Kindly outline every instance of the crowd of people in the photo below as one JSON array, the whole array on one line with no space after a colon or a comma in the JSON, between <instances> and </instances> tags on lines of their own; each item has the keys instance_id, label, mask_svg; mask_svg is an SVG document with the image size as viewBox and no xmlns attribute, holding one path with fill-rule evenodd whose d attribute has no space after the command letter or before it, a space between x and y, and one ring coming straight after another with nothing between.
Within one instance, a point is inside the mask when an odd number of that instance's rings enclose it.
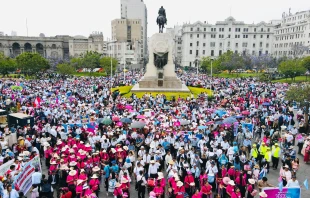
<instances>
[{"instance_id":1,"label":"crowd of people","mask_svg":"<svg viewBox=\"0 0 310 198\"><path fill-rule=\"evenodd\" d=\"M14 189L14 180L27 162L37 156L41 157L41 163L46 172L36 169L32 177L31 197L94 198L103 192L116 198L135 197L131 194L136 190L139 198L149 197L154 198L182 198L186 197L201 198L222 197L241 198L268 197L262 188L277 185L268 183L268 172L278 170L284 186L291 187L300 186L296 177L300 165L298 154L304 154L304 162L309 162L310 140L305 133L307 132L303 113L293 109L293 101L286 101L284 96L289 85L281 83L264 83L251 78L240 78L234 79L199 77L184 73L179 76L188 86L209 86L213 92L212 96L202 92L198 98L182 98L176 97L168 100L165 95L146 93L141 99L134 95L127 99L117 92L111 92L111 81L115 85L120 83L117 78L100 77L96 78L84 77L66 79L56 76L32 80L23 80L1 79L0 84L1 96L0 100L1 108L11 111L14 107L18 111L34 117L34 125L4 127L1 131L0 142L3 156L0 160L0 165L15 159L9 170L0 177L0 189L1 197L10 198L24 197ZM120 84L130 85L138 81L142 74L137 72L128 72L126 81ZM10 147L4 137L15 132L19 141ZM11 86L19 86L23 89L13 90Z\"/></svg>"}]
</instances>

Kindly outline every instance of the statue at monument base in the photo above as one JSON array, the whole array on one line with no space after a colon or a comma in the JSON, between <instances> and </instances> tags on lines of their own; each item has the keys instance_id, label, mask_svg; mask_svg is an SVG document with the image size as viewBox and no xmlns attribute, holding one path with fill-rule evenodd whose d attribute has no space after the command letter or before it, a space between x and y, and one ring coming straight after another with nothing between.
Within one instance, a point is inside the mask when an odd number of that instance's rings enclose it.
<instances>
[{"instance_id":1,"label":"statue at monument base","mask_svg":"<svg viewBox=\"0 0 310 198\"><path fill-rule=\"evenodd\" d=\"M190 91L181 81L176 75L175 70L175 66L173 62L173 50L174 44L173 40L169 34L165 33L158 33L153 35L150 39L149 48L149 62L146 67L146 72L143 78L133 87L132 92L152 92L150 91L159 92L183 92L190 93Z\"/></svg>"}]
</instances>

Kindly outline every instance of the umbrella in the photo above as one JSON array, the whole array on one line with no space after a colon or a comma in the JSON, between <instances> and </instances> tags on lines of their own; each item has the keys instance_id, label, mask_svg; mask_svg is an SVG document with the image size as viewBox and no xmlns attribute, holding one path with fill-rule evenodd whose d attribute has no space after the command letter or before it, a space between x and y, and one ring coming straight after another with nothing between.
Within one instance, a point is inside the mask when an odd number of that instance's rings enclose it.
<instances>
[{"instance_id":1,"label":"umbrella","mask_svg":"<svg viewBox=\"0 0 310 198\"><path fill-rule=\"evenodd\" d=\"M174 122L174 126L180 126L180 122L178 121L176 122Z\"/></svg>"},{"instance_id":2,"label":"umbrella","mask_svg":"<svg viewBox=\"0 0 310 198\"><path fill-rule=\"evenodd\" d=\"M135 122L131 123L131 128L143 128L146 124L147 123L140 121Z\"/></svg>"},{"instance_id":3,"label":"umbrella","mask_svg":"<svg viewBox=\"0 0 310 198\"><path fill-rule=\"evenodd\" d=\"M236 119L235 117L227 117L229 118L225 118L223 121L224 124L231 124L238 121Z\"/></svg>"},{"instance_id":4,"label":"umbrella","mask_svg":"<svg viewBox=\"0 0 310 198\"><path fill-rule=\"evenodd\" d=\"M205 126L198 126L198 129L201 130L208 128Z\"/></svg>"},{"instance_id":5,"label":"umbrella","mask_svg":"<svg viewBox=\"0 0 310 198\"><path fill-rule=\"evenodd\" d=\"M206 125L210 125L214 124L214 121L210 121L206 123Z\"/></svg>"},{"instance_id":6,"label":"umbrella","mask_svg":"<svg viewBox=\"0 0 310 198\"><path fill-rule=\"evenodd\" d=\"M265 102L261 104L264 106L269 106L271 104L269 102Z\"/></svg>"},{"instance_id":7,"label":"umbrella","mask_svg":"<svg viewBox=\"0 0 310 198\"><path fill-rule=\"evenodd\" d=\"M248 111L242 111L242 114L245 115L250 115L250 112Z\"/></svg>"},{"instance_id":8,"label":"umbrella","mask_svg":"<svg viewBox=\"0 0 310 198\"><path fill-rule=\"evenodd\" d=\"M116 122L120 121L120 118L116 116L112 117L112 119L115 123Z\"/></svg>"},{"instance_id":9,"label":"umbrella","mask_svg":"<svg viewBox=\"0 0 310 198\"><path fill-rule=\"evenodd\" d=\"M132 120L128 118L122 118L121 121L123 123L132 123Z\"/></svg>"},{"instance_id":10,"label":"umbrella","mask_svg":"<svg viewBox=\"0 0 310 198\"><path fill-rule=\"evenodd\" d=\"M116 125L120 127L122 126L122 122L117 122L117 124Z\"/></svg>"},{"instance_id":11,"label":"umbrella","mask_svg":"<svg viewBox=\"0 0 310 198\"><path fill-rule=\"evenodd\" d=\"M235 117L238 119L243 118L245 116L239 115Z\"/></svg>"},{"instance_id":12,"label":"umbrella","mask_svg":"<svg viewBox=\"0 0 310 198\"><path fill-rule=\"evenodd\" d=\"M133 108L131 105L126 105L125 108L129 110Z\"/></svg>"},{"instance_id":13,"label":"umbrella","mask_svg":"<svg viewBox=\"0 0 310 198\"><path fill-rule=\"evenodd\" d=\"M143 115L138 115L136 118L140 119L144 119L146 117Z\"/></svg>"},{"instance_id":14,"label":"umbrella","mask_svg":"<svg viewBox=\"0 0 310 198\"><path fill-rule=\"evenodd\" d=\"M180 120L180 125L186 125L190 124L190 121L186 120L182 119L184 120Z\"/></svg>"},{"instance_id":15,"label":"umbrella","mask_svg":"<svg viewBox=\"0 0 310 198\"><path fill-rule=\"evenodd\" d=\"M101 122L105 119L101 118L98 118L96 122L99 123L103 123Z\"/></svg>"},{"instance_id":16,"label":"umbrella","mask_svg":"<svg viewBox=\"0 0 310 198\"><path fill-rule=\"evenodd\" d=\"M110 118L107 118L103 119L101 123L105 125L108 125L112 124L112 120Z\"/></svg>"}]
</instances>

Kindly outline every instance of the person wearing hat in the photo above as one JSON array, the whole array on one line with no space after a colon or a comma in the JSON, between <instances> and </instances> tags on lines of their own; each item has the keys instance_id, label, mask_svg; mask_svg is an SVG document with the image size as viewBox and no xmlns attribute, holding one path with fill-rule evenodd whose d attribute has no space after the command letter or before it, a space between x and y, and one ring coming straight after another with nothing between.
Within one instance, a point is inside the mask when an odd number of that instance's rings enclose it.
<instances>
[{"instance_id":1,"label":"person wearing hat","mask_svg":"<svg viewBox=\"0 0 310 198\"><path fill-rule=\"evenodd\" d=\"M253 179L248 179L249 184L247 186L247 193L248 191L247 196L247 198L254 198L258 192L257 191L255 188L255 180Z\"/></svg>"},{"instance_id":2,"label":"person wearing hat","mask_svg":"<svg viewBox=\"0 0 310 198\"><path fill-rule=\"evenodd\" d=\"M267 198L269 196L263 191L259 193L260 198Z\"/></svg>"},{"instance_id":3,"label":"person wearing hat","mask_svg":"<svg viewBox=\"0 0 310 198\"><path fill-rule=\"evenodd\" d=\"M66 180L68 185L68 186L73 185L74 185L77 179L78 179L77 175L77 171L75 170L71 170L68 175Z\"/></svg>"},{"instance_id":4,"label":"person wearing hat","mask_svg":"<svg viewBox=\"0 0 310 198\"><path fill-rule=\"evenodd\" d=\"M278 144L279 143L275 143L272 147L272 164L273 170L276 170L278 166L279 163L279 159L281 155L281 150Z\"/></svg>"},{"instance_id":5,"label":"person wearing hat","mask_svg":"<svg viewBox=\"0 0 310 198\"><path fill-rule=\"evenodd\" d=\"M96 193L97 197L98 197L100 186L100 182L97 175L96 174L92 175L92 176L89 182L90 189Z\"/></svg>"},{"instance_id":6,"label":"person wearing hat","mask_svg":"<svg viewBox=\"0 0 310 198\"><path fill-rule=\"evenodd\" d=\"M272 154L271 151L270 147L267 147L264 157L262 165L265 166L267 166L267 170L269 170L270 163L272 158L271 157Z\"/></svg>"},{"instance_id":7,"label":"person wearing hat","mask_svg":"<svg viewBox=\"0 0 310 198\"><path fill-rule=\"evenodd\" d=\"M119 198L123 198L123 192L121 186L121 184L117 182L115 185L115 188L113 193L114 197Z\"/></svg>"},{"instance_id":8,"label":"person wearing hat","mask_svg":"<svg viewBox=\"0 0 310 198\"><path fill-rule=\"evenodd\" d=\"M157 182L157 183L154 188L153 191L156 195L156 197L161 197L164 193L164 189L161 185L160 182Z\"/></svg>"},{"instance_id":9,"label":"person wearing hat","mask_svg":"<svg viewBox=\"0 0 310 198\"><path fill-rule=\"evenodd\" d=\"M212 198L212 184L211 186L207 180L206 179L205 183L201 188L201 193L203 198Z\"/></svg>"},{"instance_id":10,"label":"person wearing hat","mask_svg":"<svg viewBox=\"0 0 310 198\"><path fill-rule=\"evenodd\" d=\"M178 181L176 185L176 188L174 190L175 198L184 198L185 190L185 186L184 188L183 182L179 181Z\"/></svg>"},{"instance_id":11,"label":"person wearing hat","mask_svg":"<svg viewBox=\"0 0 310 198\"><path fill-rule=\"evenodd\" d=\"M267 149L267 145L266 147L265 142L262 142L260 148L259 146L259 150L258 161L260 166L262 166L262 160L264 159Z\"/></svg>"},{"instance_id":12,"label":"person wearing hat","mask_svg":"<svg viewBox=\"0 0 310 198\"><path fill-rule=\"evenodd\" d=\"M137 176L137 183L136 185L137 189L135 190L138 190L138 198L144 198L145 194L146 186L147 182L145 178L143 169L141 170L140 170Z\"/></svg>"},{"instance_id":13,"label":"person wearing hat","mask_svg":"<svg viewBox=\"0 0 310 198\"><path fill-rule=\"evenodd\" d=\"M233 192L234 192L235 184L234 180L230 180L227 185L226 190L226 194L229 195L230 198Z\"/></svg>"},{"instance_id":14,"label":"person wearing hat","mask_svg":"<svg viewBox=\"0 0 310 198\"><path fill-rule=\"evenodd\" d=\"M150 163L148 171L148 176L151 178L157 178L158 176L158 171L160 164L156 162L154 161L156 160L151 160Z\"/></svg>"},{"instance_id":15,"label":"person wearing hat","mask_svg":"<svg viewBox=\"0 0 310 198\"><path fill-rule=\"evenodd\" d=\"M280 174L281 178L282 176L283 186L286 186L287 182L292 178L292 174L290 170L289 171L289 167L290 166L286 165L283 167L284 169L285 170L280 173L281 175Z\"/></svg>"},{"instance_id":16,"label":"person wearing hat","mask_svg":"<svg viewBox=\"0 0 310 198\"><path fill-rule=\"evenodd\" d=\"M251 157L255 158L255 161L257 159L259 155L258 156L259 152L257 148L256 144L253 144L252 147L251 152L250 150L251 155L250 153Z\"/></svg>"}]
</instances>

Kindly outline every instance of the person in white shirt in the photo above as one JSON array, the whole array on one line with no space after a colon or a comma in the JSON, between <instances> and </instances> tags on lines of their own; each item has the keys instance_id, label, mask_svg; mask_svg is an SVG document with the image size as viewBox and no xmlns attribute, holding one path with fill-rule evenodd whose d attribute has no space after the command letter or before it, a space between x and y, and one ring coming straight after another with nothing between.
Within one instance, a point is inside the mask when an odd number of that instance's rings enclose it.
<instances>
[{"instance_id":1,"label":"person in white shirt","mask_svg":"<svg viewBox=\"0 0 310 198\"><path fill-rule=\"evenodd\" d=\"M225 139L222 143L221 141L221 146L224 152L226 152L229 148L230 146L228 142L227 143L227 139Z\"/></svg>"},{"instance_id":2,"label":"person in white shirt","mask_svg":"<svg viewBox=\"0 0 310 198\"><path fill-rule=\"evenodd\" d=\"M12 185L8 185L6 189L6 190L3 191L3 198L19 198L19 196L18 192L14 189L12 189Z\"/></svg>"},{"instance_id":3,"label":"person in white shirt","mask_svg":"<svg viewBox=\"0 0 310 198\"><path fill-rule=\"evenodd\" d=\"M42 173L39 172L38 168L35 169L35 173L33 173L31 177L32 177L32 185L39 185L41 182L42 177Z\"/></svg>"},{"instance_id":4,"label":"person in white shirt","mask_svg":"<svg viewBox=\"0 0 310 198\"><path fill-rule=\"evenodd\" d=\"M288 181L286 186L284 187L300 187L298 180L296 180L296 176L294 175L291 177L293 178Z\"/></svg>"},{"instance_id":5,"label":"person in white shirt","mask_svg":"<svg viewBox=\"0 0 310 198\"><path fill-rule=\"evenodd\" d=\"M148 171L148 176L151 178L157 178L158 174L157 176L159 166L161 165L153 160L150 161L151 165L150 163Z\"/></svg>"}]
</instances>

